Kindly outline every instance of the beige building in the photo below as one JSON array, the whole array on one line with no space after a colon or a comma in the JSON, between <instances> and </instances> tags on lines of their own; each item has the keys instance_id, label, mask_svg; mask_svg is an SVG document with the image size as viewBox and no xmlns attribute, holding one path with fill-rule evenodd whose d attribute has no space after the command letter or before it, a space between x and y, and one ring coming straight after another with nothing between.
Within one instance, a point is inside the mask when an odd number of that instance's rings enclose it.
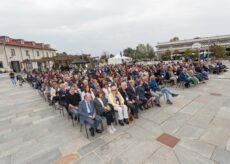
<instances>
[{"instance_id":1,"label":"beige building","mask_svg":"<svg viewBox=\"0 0 230 164\"><path fill-rule=\"evenodd\" d=\"M157 44L156 49L157 49L156 51L157 55L159 55L167 50L170 50L172 54L173 53L176 52L180 54L182 54L184 53L186 49L197 50L201 52L204 51L209 52L209 47L214 44L219 45L225 47L227 52L229 53L230 51L230 35L222 35L218 36L206 37L190 39L174 41L170 42L162 42Z\"/></svg>"},{"instance_id":2,"label":"beige building","mask_svg":"<svg viewBox=\"0 0 230 164\"><path fill-rule=\"evenodd\" d=\"M8 70L12 70L16 72L20 72L24 69L37 69L40 67L42 67L42 63L39 62L39 59L48 57L52 57L56 55L56 50L52 48L51 48L49 44L39 43L37 43L33 41L26 41L22 39L15 39L5 36L0 36L0 69Z\"/></svg>"}]
</instances>

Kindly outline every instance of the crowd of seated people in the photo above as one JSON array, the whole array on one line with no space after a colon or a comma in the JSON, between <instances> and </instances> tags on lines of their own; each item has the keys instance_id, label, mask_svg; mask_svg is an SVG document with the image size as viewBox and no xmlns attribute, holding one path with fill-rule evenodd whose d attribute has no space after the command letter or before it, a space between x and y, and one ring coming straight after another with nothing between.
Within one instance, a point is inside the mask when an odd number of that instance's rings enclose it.
<instances>
[{"instance_id":1,"label":"crowd of seated people","mask_svg":"<svg viewBox=\"0 0 230 164\"><path fill-rule=\"evenodd\" d=\"M209 66L210 71L215 74L219 74L223 72L226 72L228 69L226 65L225 65L220 61L211 61L211 64Z\"/></svg>"},{"instance_id":2,"label":"crowd of seated people","mask_svg":"<svg viewBox=\"0 0 230 164\"><path fill-rule=\"evenodd\" d=\"M188 61L186 62L176 62L162 63L151 65L138 64L130 65L108 65L97 67L92 71L87 71L87 69L54 70L41 72L37 71L27 72L27 81L31 83L32 87L40 90L46 98L50 97L51 100L50 105L57 103L61 103L67 109L74 119L78 119L79 117L81 124L86 123L90 125L90 131L92 136L103 131L97 128L103 117L105 117L107 125L107 129L110 134L114 133L116 130L113 125L115 121L115 115L117 114L118 123L122 126L129 124L129 117L131 116L138 120L139 116L140 110L145 110L154 106L161 107L161 97L165 97L167 104L172 105L173 103L170 97L175 97L179 95L173 92L169 88L162 86L164 80L168 80L172 85L176 85L180 81L184 81L186 87L203 83L208 79L209 67L207 62Z\"/></svg>"}]
</instances>

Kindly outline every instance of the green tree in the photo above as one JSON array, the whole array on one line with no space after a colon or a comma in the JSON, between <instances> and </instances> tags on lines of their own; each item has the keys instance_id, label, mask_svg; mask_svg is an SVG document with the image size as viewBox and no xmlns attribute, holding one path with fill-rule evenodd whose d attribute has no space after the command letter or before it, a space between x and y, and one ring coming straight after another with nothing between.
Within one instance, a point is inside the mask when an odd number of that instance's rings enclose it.
<instances>
[{"instance_id":1,"label":"green tree","mask_svg":"<svg viewBox=\"0 0 230 164\"><path fill-rule=\"evenodd\" d=\"M54 70L58 70L60 66L60 62L58 61L54 61L53 68Z\"/></svg>"},{"instance_id":2,"label":"green tree","mask_svg":"<svg viewBox=\"0 0 230 164\"><path fill-rule=\"evenodd\" d=\"M147 57L150 59L152 59L156 57L155 54L153 47L149 44L146 45L147 53Z\"/></svg>"},{"instance_id":3,"label":"green tree","mask_svg":"<svg viewBox=\"0 0 230 164\"><path fill-rule=\"evenodd\" d=\"M171 55L172 55L170 50L166 50L165 52L160 55L162 60L171 60Z\"/></svg>"},{"instance_id":4,"label":"green tree","mask_svg":"<svg viewBox=\"0 0 230 164\"><path fill-rule=\"evenodd\" d=\"M108 55L111 57L109 58L115 57L115 55L113 54Z\"/></svg>"},{"instance_id":5,"label":"green tree","mask_svg":"<svg viewBox=\"0 0 230 164\"><path fill-rule=\"evenodd\" d=\"M100 58L100 63L107 63L108 61L109 55L105 52L103 52Z\"/></svg>"},{"instance_id":6,"label":"green tree","mask_svg":"<svg viewBox=\"0 0 230 164\"><path fill-rule=\"evenodd\" d=\"M170 39L170 43L171 42L179 41L179 37L174 37Z\"/></svg>"},{"instance_id":7,"label":"green tree","mask_svg":"<svg viewBox=\"0 0 230 164\"><path fill-rule=\"evenodd\" d=\"M173 54L179 54L179 51L178 50L174 50Z\"/></svg>"},{"instance_id":8,"label":"green tree","mask_svg":"<svg viewBox=\"0 0 230 164\"><path fill-rule=\"evenodd\" d=\"M138 44L136 47L136 49L133 49L129 47L125 49L124 49L123 53L124 51L124 56L130 57L134 59L147 59L145 58L151 59L155 58L155 54L154 49L150 44Z\"/></svg>"},{"instance_id":9,"label":"green tree","mask_svg":"<svg viewBox=\"0 0 230 164\"><path fill-rule=\"evenodd\" d=\"M212 47L211 45L209 49L211 53L211 56L217 58L218 59L223 58L226 52L226 49L222 46L216 45L212 45Z\"/></svg>"},{"instance_id":10,"label":"green tree","mask_svg":"<svg viewBox=\"0 0 230 164\"><path fill-rule=\"evenodd\" d=\"M186 49L184 55L186 58L194 59L198 59L199 57L199 52L194 50L188 49Z\"/></svg>"},{"instance_id":11,"label":"green tree","mask_svg":"<svg viewBox=\"0 0 230 164\"><path fill-rule=\"evenodd\" d=\"M129 47L123 50L124 56L130 57L134 57L135 53L135 50Z\"/></svg>"},{"instance_id":12,"label":"green tree","mask_svg":"<svg viewBox=\"0 0 230 164\"><path fill-rule=\"evenodd\" d=\"M192 58L193 55L193 51L190 49L186 49L184 53L184 56L187 58Z\"/></svg>"},{"instance_id":13,"label":"green tree","mask_svg":"<svg viewBox=\"0 0 230 164\"><path fill-rule=\"evenodd\" d=\"M145 45L143 44L139 44L136 48L136 54L135 55L137 59L143 59L147 57L147 50Z\"/></svg>"},{"instance_id":14,"label":"green tree","mask_svg":"<svg viewBox=\"0 0 230 164\"><path fill-rule=\"evenodd\" d=\"M89 62L91 61L91 54L84 54L80 55L80 57L81 59L86 61Z\"/></svg>"}]
</instances>

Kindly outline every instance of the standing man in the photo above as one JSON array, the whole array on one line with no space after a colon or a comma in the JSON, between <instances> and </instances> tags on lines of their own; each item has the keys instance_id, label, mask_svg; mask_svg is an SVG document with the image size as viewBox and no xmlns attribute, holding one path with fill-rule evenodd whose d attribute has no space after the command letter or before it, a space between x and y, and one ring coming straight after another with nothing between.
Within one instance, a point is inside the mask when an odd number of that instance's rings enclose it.
<instances>
[{"instance_id":1,"label":"standing man","mask_svg":"<svg viewBox=\"0 0 230 164\"><path fill-rule=\"evenodd\" d=\"M15 74L12 70L9 75L10 77L10 79L13 85L16 86Z\"/></svg>"},{"instance_id":2,"label":"standing man","mask_svg":"<svg viewBox=\"0 0 230 164\"><path fill-rule=\"evenodd\" d=\"M81 124L87 123L88 124L91 126L89 130L90 130L91 134L91 136L94 136L95 134L94 132L96 131L98 133L102 133L102 130L97 129L98 125L102 122L102 120L100 116L96 115L96 110L93 104L92 98L90 94L88 93L86 93L84 97L84 100L79 103L79 107L80 121Z\"/></svg>"}]
</instances>

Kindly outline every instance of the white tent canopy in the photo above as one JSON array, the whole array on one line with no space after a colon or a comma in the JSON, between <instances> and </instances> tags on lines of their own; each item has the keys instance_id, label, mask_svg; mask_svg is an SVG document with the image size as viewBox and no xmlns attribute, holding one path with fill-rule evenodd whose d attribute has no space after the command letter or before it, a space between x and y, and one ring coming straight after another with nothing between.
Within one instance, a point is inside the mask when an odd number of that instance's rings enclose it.
<instances>
[{"instance_id":1,"label":"white tent canopy","mask_svg":"<svg viewBox=\"0 0 230 164\"><path fill-rule=\"evenodd\" d=\"M124 62L128 62L132 61L132 58L128 57L122 55L122 56L119 54L113 57L108 59L108 64L122 64Z\"/></svg>"}]
</instances>

